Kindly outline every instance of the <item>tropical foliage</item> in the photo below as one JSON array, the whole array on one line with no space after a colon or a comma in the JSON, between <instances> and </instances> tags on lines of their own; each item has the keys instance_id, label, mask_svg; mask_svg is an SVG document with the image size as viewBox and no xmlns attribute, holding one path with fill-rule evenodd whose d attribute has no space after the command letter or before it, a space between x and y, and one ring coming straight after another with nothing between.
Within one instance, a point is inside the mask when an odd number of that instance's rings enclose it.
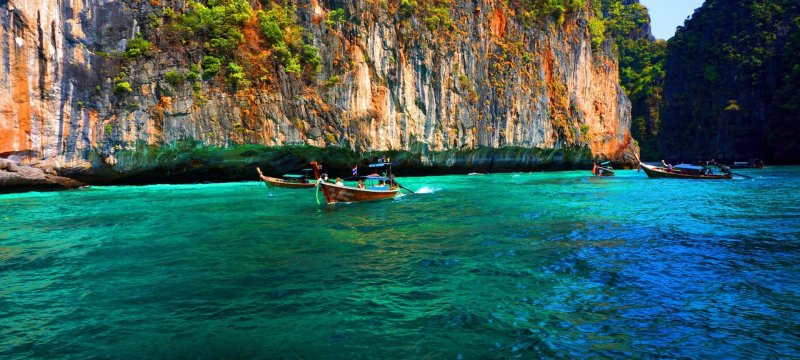
<instances>
[{"instance_id":1,"label":"tropical foliage","mask_svg":"<svg viewBox=\"0 0 800 360\"><path fill-rule=\"evenodd\" d=\"M180 16L177 28L185 32L185 36L189 39L196 39L201 42L206 50L218 56L224 56L234 50L237 44L243 41L244 37L241 28L252 15L252 10L248 0L208 0L206 4L195 1L189 1L189 10Z\"/></svg>"},{"instance_id":2,"label":"tropical foliage","mask_svg":"<svg viewBox=\"0 0 800 360\"><path fill-rule=\"evenodd\" d=\"M795 0L737 0L733 1L707 0L684 25L669 42L666 69L665 103L663 125L659 135L662 148L667 154L685 159L718 158L737 160L758 157L773 162L800 162L800 61L800 4Z\"/></svg>"},{"instance_id":3,"label":"tropical foliage","mask_svg":"<svg viewBox=\"0 0 800 360\"><path fill-rule=\"evenodd\" d=\"M159 29L159 37L173 46L179 46L194 58L186 69L180 69L165 73L165 82L172 84L179 84L186 80L195 81L201 79L211 82L224 80L233 91L249 88L254 82L261 83L276 78L268 76L270 72L281 71L297 74L317 74L320 68L321 60L318 49L308 42L311 36L297 21L296 14L297 10L290 2L264 0L259 4L264 10L255 11L248 0L189 0L184 7L163 6L161 17L166 25ZM150 54L156 46L140 36L130 40L124 54L127 59ZM333 26L344 23L345 11L338 8L328 20ZM201 84L194 83L197 89ZM152 26L158 26L155 20Z\"/></svg>"},{"instance_id":4,"label":"tropical foliage","mask_svg":"<svg viewBox=\"0 0 800 360\"><path fill-rule=\"evenodd\" d=\"M127 42L126 49L124 55L125 57L130 59L135 58L142 56L151 54L154 49L154 47L152 43L142 38L141 34L137 34L135 37Z\"/></svg>"},{"instance_id":5,"label":"tropical foliage","mask_svg":"<svg viewBox=\"0 0 800 360\"><path fill-rule=\"evenodd\" d=\"M660 123L660 109L665 78L663 66L666 54L666 41L653 39L649 31L649 16L646 8L637 2L618 0L603 0L602 9L607 37L613 39L613 47L617 52L619 60L620 82L632 104L632 135L640 143L642 160L655 160L661 157L658 148L657 136Z\"/></svg>"},{"instance_id":6,"label":"tropical foliage","mask_svg":"<svg viewBox=\"0 0 800 360\"><path fill-rule=\"evenodd\" d=\"M538 26L543 24L549 19L553 20L559 25L563 23L567 14L577 12L583 9L586 3L586 0L508 0L508 6L517 11L517 17L526 25L530 27ZM599 0L592 0L593 5Z\"/></svg>"}]
</instances>

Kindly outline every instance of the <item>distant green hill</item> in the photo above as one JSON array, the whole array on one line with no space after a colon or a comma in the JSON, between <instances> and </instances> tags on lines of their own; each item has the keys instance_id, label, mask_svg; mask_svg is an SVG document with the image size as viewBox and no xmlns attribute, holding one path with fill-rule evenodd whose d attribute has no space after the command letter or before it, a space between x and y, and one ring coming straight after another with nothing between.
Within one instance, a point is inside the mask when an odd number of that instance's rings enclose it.
<instances>
[{"instance_id":1,"label":"distant green hill","mask_svg":"<svg viewBox=\"0 0 800 360\"><path fill-rule=\"evenodd\" d=\"M659 134L661 149L667 157L685 160L716 158L740 160L758 157L773 163L800 163L800 3L796 0L707 0L668 43L662 124Z\"/></svg>"}]
</instances>

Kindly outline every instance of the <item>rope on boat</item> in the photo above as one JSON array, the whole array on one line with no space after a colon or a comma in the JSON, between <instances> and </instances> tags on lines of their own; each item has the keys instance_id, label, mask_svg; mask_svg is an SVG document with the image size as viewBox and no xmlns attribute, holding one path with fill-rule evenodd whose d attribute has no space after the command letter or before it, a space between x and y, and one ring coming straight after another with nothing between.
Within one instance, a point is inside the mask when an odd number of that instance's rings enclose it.
<instances>
[{"instance_id":1,"label":"rope on boat","mask_svg":"<svg viewBox=\"0 0 800 360\"><path fill-rule=\"evenodd\" d=\"M318 197L319 190L320 184L321 179L317 180L317 183L315 187L316 188L315 193L315 197L318 205L321 205L319 200Z\"/></svg>"},{"instance_id":2,"label":"rope on boat","mask_svg":"<svg viewBox=\"0 0 800 360\"><path fill-rule=\"evenodd\" d=\"M415 192L403 186L395 181L394 182L395 184L402 189L403 189L411 193L412 194L416 194Z\"/></svg>"}]
</instances>

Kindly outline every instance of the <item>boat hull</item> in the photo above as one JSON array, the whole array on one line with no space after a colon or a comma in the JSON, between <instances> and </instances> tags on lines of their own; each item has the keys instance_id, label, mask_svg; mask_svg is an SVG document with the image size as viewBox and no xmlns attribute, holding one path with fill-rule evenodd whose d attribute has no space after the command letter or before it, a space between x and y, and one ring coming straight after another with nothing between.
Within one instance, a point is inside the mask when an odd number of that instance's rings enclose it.
<instances>
[{"instance_id":1,"label":"boat hull","mask_svg":"<svg viewBox=\"0 0 800 360\"><path fill-rule=\"evenodd\" d=\"M683 173L673 170L671 173L667 168L653 166L640 163L640 167L646 174L650 178L669 178L692 179L732 179L732 174L708 175L699 175Z\"/></svg>"},{"instance_id":2,"label":"boat hull","mask_svg":"<svg viewBox=\"0 0 800 360\"><path fill-rule=\"evenodd\" d=\"M600 176L604 177L613 176L615 175L613 170L606 168L596 167L598 168L593 169L593 174L596 176Z\"/></svg>"},{"instance_id":3,"label":"boat hull","mask_svg":"<svg viewBox=\"0 0 800 360\"><path fill-rule=\"evenodd\" d=\"M393 198L398 194L398 189L382 190L376 190L360 189L347 186L331 184L329 183L320 183L320 189L323 193L328 204L333 204L339 202L358 202L384 200Z\"/></svg>"},{"instance_id":4,"label":"boat hull","mask_svg":"<svg viewBox=\"0 0 800 360\"><path fill-rule=\"evenodd\" d=\"M594 166L593 164L592 174L596 176L614 176L614 171L612 168L608 167L600 166L596 164Z\"/></svg>"},{"instance_id":5,"label":"boat hull","mask_svg":"<svg viewBox=\"0 0 800 360\"><path fill-rule=\"evenodd\" d=\"M265 176L261 176L262 181L269 186L281 188L306 189L314 188L317 185L314 183L304 183L288 182L281 179Z\"/></svg>"}]
</instances>

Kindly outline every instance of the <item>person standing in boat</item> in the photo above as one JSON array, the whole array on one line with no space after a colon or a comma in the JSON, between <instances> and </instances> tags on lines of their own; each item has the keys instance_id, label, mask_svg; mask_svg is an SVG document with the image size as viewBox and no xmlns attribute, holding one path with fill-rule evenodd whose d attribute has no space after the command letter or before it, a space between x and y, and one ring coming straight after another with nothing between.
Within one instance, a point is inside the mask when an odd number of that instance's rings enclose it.
<instances>
[{"instance_id":1,"label":"person standing in boat","mask_svg":"<svg viewBox=\"0 0 800 360\"><path fill-rule=\"evenodd\" d=\"M363 179L359 179L358 182L358 188L361 189L365 189L365 187Z\"/></svg>"}]
</instances>

